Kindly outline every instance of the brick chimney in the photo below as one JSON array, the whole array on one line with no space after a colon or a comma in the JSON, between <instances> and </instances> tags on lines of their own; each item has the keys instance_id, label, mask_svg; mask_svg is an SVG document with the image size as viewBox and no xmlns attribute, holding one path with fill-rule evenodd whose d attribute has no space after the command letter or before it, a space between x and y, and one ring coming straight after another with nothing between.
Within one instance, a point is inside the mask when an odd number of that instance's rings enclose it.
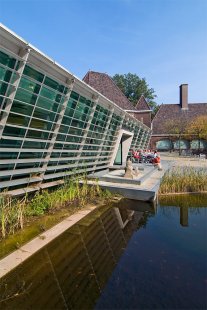
<instances>
[{"instance_id":1,"label":"brick chimney","mask_svg":"<svg viewBox=\"0 0 207 310\"><path fill-rule=\"evenodd\" d=\"M183 110L187 110L188 108L188 84L181 84L180 87L180 105Z\"/></svg>"}]
</instances>

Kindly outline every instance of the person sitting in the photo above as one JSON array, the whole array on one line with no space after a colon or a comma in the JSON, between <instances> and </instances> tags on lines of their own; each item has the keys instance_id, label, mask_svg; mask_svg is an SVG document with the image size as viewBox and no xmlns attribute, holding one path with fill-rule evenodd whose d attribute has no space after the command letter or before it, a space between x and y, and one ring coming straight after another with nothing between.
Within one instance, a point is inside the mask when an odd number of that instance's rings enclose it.
<instances>
[{"instance_id":1,"label":"person sitting","mask_svg":"<svg viewBox=\"0 0 207 310\"><path fill-rule=\"evenodd\" d=\"M153 161L153 164L156 169L157 166L158 170L162 170L161 161L159 156L156 156Z\"/></svg>"},{"instance_id":2,"label":"person sitting","mask_svg":"<svg viewBox=\"0 0 207 310\"><path fill-rule=\"evenodd\" d=\"M133 151L132 155L133 153L133 158L134 158L136 162L136 159L138 163L139 161L140 155L138 151Z\"/></svg>"}]
</instances>

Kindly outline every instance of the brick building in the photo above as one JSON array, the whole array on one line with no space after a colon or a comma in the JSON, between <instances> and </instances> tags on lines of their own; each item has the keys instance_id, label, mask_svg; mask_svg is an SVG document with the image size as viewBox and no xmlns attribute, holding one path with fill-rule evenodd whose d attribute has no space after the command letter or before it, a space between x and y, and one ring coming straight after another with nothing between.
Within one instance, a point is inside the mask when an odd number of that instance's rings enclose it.
<instances>
[{"instance_id":1,"label":"brick building","mask_svg":"<svg viewBox=\"0 0 207 310\"><path fill-rule=\"evenodd\" d=\"M179 104L162 104L153 120L151 120L151 113L152 111L143 95L139 99L136 106L131 103L113 81L106 73L101 73L92 71L88 71L83 80L86 83L101 93L106 97L114 102L123 109L147 126L152 129L152 133L150 145L151 149L157 149L161 151L175 149L198 149L198 148L207 150L207 137L198 141L198 137L195 135L183 135L180 141L178 135L170 133L167 128L167 123L179 121L183 124L189 124L194 119L199 116L207 115L207 103L188 103L188 85L183 83L180 87L180 100Z\"/></svg>"},{"instance_id":2,"label":"brick building","mask_svg":"<svg viewBox=\"0 0 207 310\"><path fill-rule=\"evenodd\" d=\"M152 122L151 148L160 150L161 151L173 149L179 149L179 139L178 135L170 133L167 128L167 123L180 122L184 127L186 126L199 116L207 115L207 103L188 103L188 84L182 84L180 87L180 100L179 104L165 104L161 105L157 113ZM191 136L185 133L181 136L180 145L180 149L190 149L194 150L199 148L207 150L207 137L199 141L197 135Z\"/></svg>"},{"instance_id":3,"label":"brick building","mask_svg":"<svg viewBox=\"0 0 207 310\"><path fill-rule=\"evenodd\" d=\"M88 71L86 75L84 76L83 81L95 89L109 99L115 103L129 114L133 115L136 119L140 121L148 127L151 128L151 113L152 111L143 95L140 98L135 107L128 99L114 82L110 76L105 73L101 73L92 71Z\"/></svg>"}]
</instances>

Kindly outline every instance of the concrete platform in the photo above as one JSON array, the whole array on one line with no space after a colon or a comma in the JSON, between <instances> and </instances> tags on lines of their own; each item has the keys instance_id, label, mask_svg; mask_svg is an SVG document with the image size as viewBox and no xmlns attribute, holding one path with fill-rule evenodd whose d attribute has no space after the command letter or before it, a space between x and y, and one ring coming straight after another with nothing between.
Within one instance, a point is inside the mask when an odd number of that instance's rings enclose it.
<instances>
[{"instance_id":1,"label":"concrete platform","mask_svg":"<svg viewBox=\"0 0 207 310\"><path fill-rule=\"evenodd\" d=\"M89 176L88 184L94 184L94 177L96 180L96 185L98 180L99 187L109 190L110 192L119 194L126 198L135 200L146 201L153 201L156 199L157 193L159 189L160 182L164 174L173 164L173 162L163 161L162 164L162 171L160 171L156 168L155 168L150 164L144 164L144 170L140 170L140 175L136 179L132 179L124 178L124 170L122 169L119 170L117 169L107 172L99 173L98 175L94 174L93 176ZM133 167L138 167L138 169L141 167L140 164L133 164ZM143 169L143 164L141 164L141 165Z\"/></svg>"},{"instance_id":2,"label":"concrete platform","mask_svg":"<svg viewBox=\"0 0 207 310\"><path fill-rule=\"evenodd\" d=\"M152 165L148 166L146 165L143 169L143 166L133 165L139 168L137 169L141 169L142 167L142 170L139 170L139 176L133 179L128 179L124 178L125 170L120 170L112 171L108 173L101 177L100 178L101 181L105 181L110 182L125 184L133 184L140 185L151 175L156 171Z\"/></svg>"}]
</instances>

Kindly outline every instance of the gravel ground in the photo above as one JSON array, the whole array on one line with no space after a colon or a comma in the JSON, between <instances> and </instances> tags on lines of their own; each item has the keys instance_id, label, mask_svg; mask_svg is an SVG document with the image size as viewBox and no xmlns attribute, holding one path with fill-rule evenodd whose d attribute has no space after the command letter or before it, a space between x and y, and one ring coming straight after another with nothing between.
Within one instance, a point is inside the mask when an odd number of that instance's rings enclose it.
<instances>
[{"instance_id":1,"label":"gravel ground","mask_svg":"<svg viewBox=\"0 0 207 310\"><path fill-rule=\"evenodd\" d=\"M180 156L176 153L160 153L161 160L174 161L175 166L181 166L198 167L207 168L207 159L201 159L197 157L186 157Z\"/></svg>"}]
</instances>

